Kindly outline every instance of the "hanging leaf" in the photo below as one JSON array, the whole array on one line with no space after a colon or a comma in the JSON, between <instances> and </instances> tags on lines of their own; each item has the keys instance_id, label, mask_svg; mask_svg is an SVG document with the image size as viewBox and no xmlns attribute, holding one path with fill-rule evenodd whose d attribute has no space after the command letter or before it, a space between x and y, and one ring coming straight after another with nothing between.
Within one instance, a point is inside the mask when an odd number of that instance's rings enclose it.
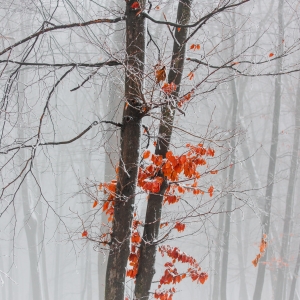
<instances>
[{"instance_id":1,"label":"hanging leaf","mask_svg":"<svg viewBox=\"0 0 300 300\"><path fill-rule=\"evenodd\" d=\"M191 71L188 75L188 76L191 81L194 77L194 73L192 72Z\"/></svg>"},{"instance_id":2,"label":"hanging leaf","mask_svg":"<svg viewBox=\"0 0 300 300\"><path fill-rule=\"evenodd\" d=\"M151 153L149 150L146 150L143 154L143 158L145 159L149 158L149 157Z\"/></svg>"},{"instance_id":3,"label":"hanging leaf","mask_svg":"<svg viewBox=\"0 0 300 300\"><path fill-rule=\"evenodd\" d=\"M269 55L269 57L273 57L274 55L275 54L271 52Z\"/></svg>"},{"instance_id":4,"label":"hanging leaf","mask_svg":"<svg viewBox=\"0 0 300 300\"><path fill-rule=\"evenodd\" d=\"M93 208L94 208L98 205L98 201L96 199L93 204Z\"/></svg>"},{"instance_id":5,"label":"hanging leaf","mask_svg":"<svg viewBox=\"0 0 300 300\"><path fill-rule=\"evenodd\" d=\"M82 237L87 237L88 235L88 233L85 229L82 233Z\"/></svg>"},{"instance_id":6,"label":"hanging leaf","mask_svg":"<svg viewBox=\"0 0 300 300\"><path fill-rule=\"evenodd\" d=\"M157 84L166 79L166 67L164 66L160 69L155 71L155 75L156 81Z\"/></svg>"}]
</instances>

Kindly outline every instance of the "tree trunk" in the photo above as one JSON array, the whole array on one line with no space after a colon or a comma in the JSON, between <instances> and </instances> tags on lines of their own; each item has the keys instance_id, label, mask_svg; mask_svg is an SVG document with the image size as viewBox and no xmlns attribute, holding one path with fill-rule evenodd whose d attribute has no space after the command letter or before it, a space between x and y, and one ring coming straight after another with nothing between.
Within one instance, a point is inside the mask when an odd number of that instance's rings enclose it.
<instances>
[{"instance_id":1,"label":"tree trunk","mask_svg":"<svg viewBox=\"0 0 300 300\"><path fill-rule=\"evenodd\" d=\"M280 75L275 78L275 97L273 118L271 146L267 180L267 185L265 197L265 210L264 214L262 218L262 232L267 235L269 234L270 224L271 210L272 198L273 192L275 171L277 156L278 139L279 121L280 114L281 96L281 77ZM261 259L259 264L253 300L261 300L262 293L264 282L266 266L265 262L267 261L267 250L265 254ZM279 55L283 53L283 42L284 37L283 18L283 0L279 0L278 13L279 24L278 45L279 49L278 54ZM276 71L279 72L282 70L282 58L277 59Z\"/></svg>"},{"instance_id":2,"label":"tree trunk","mask_svg":"<svg viewBox=\"0 0 300 300\"><path fill-rule=\"evenodd\" d=\"M121 150L114 213L112 228L110 251L107 267L105 295L105 300L124 300L124 294L126 269L129 253L130 237L134 206L136 186L139 166L141 131L141 118L142 116L140 107L142 100L145 56L146 24L146 20L140 15L137 16L137 11L132 9L131 6L135 1L131 0L126 3L126 52L127 56L125 82L125 99L128 105L124 104L123 119L123 125L121 131ZM139 1L142 9L145 5L145 0Z\"/></svg>"},{"instance_id":3,"label":"tree trunk","mask_svg":"<svg viewBox=\"0 0 300 300\"><path fill-rule=\"evenodd\" d=\"M106 138L108 142L105 148L105 168L104 181L109 182L116 178L116 174L115 167L117 166L119 154L118 151L118 143L119 137L118 130L112 129L112 125L108 124L106 127L107 131ZM105 119L121 123L121 109L118 109L121 99L124 94L124 87L114 80L119 70L111 70L111 76L109 86L108 102L105 108L103 104L102 105ZM99 300L103 300L105 296L105 282L107 263L107 251L101 249L98 254L98 274L99 296ZM113 48L116 48L116 51L120 51L123 46L123 32L122 30L123 24L115 24L115 32L112 38L113 42ZM108 224L108 216L104 213L101 214L101 223ZM100 233L108 233L108 227ZM98 108L97 111L101 111Z\"/></svg>"},{"instance_id":4,"label":"tree trunk","mask_svg":"<svg viewBox=\"0 0 300 300\"><path fill-rule=\"evenodd\" d=\"M288 262L289 234L290 234L293 205L294 201L293 200L296 178L297 165L299 144L300 126L300 79L298 85L295 114L295 128L292 155L288 186L286 202L285 216L281 249L281 253L280 256L283 261L283 265L278 271L277 287L276 292L275 300L279 300L283 299L283 283L286 282L285 278L286 279L288 267L283 266Z\"/></svg>"},{"instance_id":5,"label":"tree trunk","mask_svg":"<svg viewBox=\"0 0 300 300\"><path fill-rule=\"evenodd\" d=\"M222 264L221 283L220 292L221 300L227 300L227 282L228 266L229 244L230 222L231 217L232 201L232 195L230 192L227 199L226 209L225 224L223 238L223 249ZM235 80L234 79L231 81L231 85L233 96L233 107L231 124L231 128L233 131L236 127L237 113L238 103L238 99ZM235 154L236 156L235 149L235 138L232 138L230 143L231 149L230 162L231 166L229 172L229 183L233 183L234 178L235 164Z\"/></svg>"},{"instance_id":6,"label":"tree trunk","mask_svg":"<svg viewBox=\"0 0 300 300\"><path fill-rule=\"evenodd\" d=\"M152 280L155 273L155 267L156 245L154 242L158 237L161 215L164 191L167 187L166 179L161 186L160 192L157 194L150 194L148 201L146 213L143 237L140 250L139 268L136 280L135 295L137 299L147 300L149 297L149 291L151 287ZM174 82L177 87L176 91L172 94L176 98L179 93L183 70L185 56L186 44L182 44L186 38L188 33L188 28L181 28L181 31L175 30L175 37L179 44L174 41L170 71L168 77L168 83ZM172 127L174 119L174 109L170 110L169 106L163 106L162 111L158 137L155 153L157 155L161 155L164 159L169 148L172 131ZM183 24L188 24L190 19L190 7L193 0L183 0L178 2L177 21ZM163 173L158 175L163 177Z\"/></svg>"},{"instance_id":7,"label":"tree trunk","mask_svg":"<svg viewBox=\"0 0 300 300\"><path fill-rule=\"evenodd\" d=\"M292 281L291 287L290 291L289 300L294 300L295 296L296 285L299 272L300 264L300 245L299 243L299 247L297 259L293 276Z\"/></svg>"}]
</instances>

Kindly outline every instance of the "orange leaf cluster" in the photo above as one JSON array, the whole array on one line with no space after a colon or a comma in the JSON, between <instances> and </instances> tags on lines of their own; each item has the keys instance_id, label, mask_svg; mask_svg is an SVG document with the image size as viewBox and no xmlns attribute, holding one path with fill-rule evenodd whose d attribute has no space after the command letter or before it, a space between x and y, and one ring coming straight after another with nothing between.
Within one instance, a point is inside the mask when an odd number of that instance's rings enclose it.
<instances>
[{"instance_id":1,"label":"orange leaf cluster","mask_svg":"<svg viewBox=\"0 0 300 300\"><path fill-rule=\"evenodd\" d=\"M188 102L191 98L192 94L191 92L189 93L183 97L180 101L178 101L177 105L179 106L177 107L182 107L184 103Z\"/></svg>"},{"instance_id":2,"label":"orange leaf cluster","mask_svg":"<svg viewBox=\"0 0 300 300\"><path fill-rule=\"evenodd\" d=\"M173 262L177 261L183 263L187 263L194 268L201 270L198 263L197 262L193 257L188 255L184 252L183 252L178 248L176 247L172 247L168 245L161 245L158 250L161 254L163 257L165 253L168 257L169 257L173 259Z\"/></svg>"},{"instance_id":3,"label":"orange leaf cluster","mask_svg":"<svg viewBox=\"0 0 300 300\"><path fill-rule=\"evenodd\" d=\"M115 180L113 180L109 183L104 183L99 185L99 190L101 190L103 189L104 194L108 194L108 198L107 199L104 203L102 208L106 215L109 215L108 220L110 223L113 219L115 201L115 197L117 181Z\"/></svg>"},{"instance_id":4,"label":"orange leaf cluster","mask_svg":"<svg viewBox=\"0 0 300 300\"><path fill-rule=\"evenodd\" d=\"M166 291L157 291L154 293L154 297L155 299L164 300L171 300L173 299L173 295L176 291L174 287Z\"/></svg>"},{"instance_id":5,"label":"orange leaf cluster","mask_svg":"<svg viewBox=\"0 0 300 300\"><path fill-rule=\"evenodd\" d=\"M177 87L176 84L172 83L174 82L168 83L165 82L162 87L162 90L168 95L175 91Z\"/></svg>"},{"instance_id":6,"label":"orange leaf cluster","mask_svg":"<svg viewBox=\"0 0 300 300\"><path fill-rule=\"evenodd\" d=\"M82 237L87 237L88 235L88 233L85 229L82 233Z\"/></svg>"},{"instance_id":7,"label":"orange leaf cluster","mask_svg":"<svg viewBox=\"0 0 300 300\"><path fill-rule=\"evenodd\" d=\"M176 229L177 229L178 232L181 232L185 230L186 225L182 223L178 222L177 221L174 227Z\"/></svg>"},{"instance_id":8,"label":"orange leaf cluster","mask_svg":"<svg viewBox=\"0 0 300 300\"><path fill-rule=\"evenodd\" d=\"M259 260L264 254L267 247L267 235L265 234L263 234L263 236L261 240L260 247L260 253L256 255L255 259L252 262L255 268L257 265Z\"/></svg>"},{"instance_id":9,"label":"orange leaf cluster","mask_svg":"<svg viewBox=\"0 0 300 300\"><path fill-rule=\"evenodd\" d=\"M142 188L146 191L150 191L152 193L158 193L160 190L161 185L163 181L163 178L161 177L156 177L152 180L144 181Z\"/></svg>"},{"instance_id":10,"label":"orange leaf cluster","mask_svg":"<svg viewBox=\"0 0 300 300\"><path fill-rule=\"evenodd\" d=\"M201 268L196 260L192 257L181 251L176 247L172 247L168 245L162 245L158 249L162 256L166 255L171 258L172 258L172 262L168 262L164 265L166 269L165 270L163 275L160 280L158 288L160 289L162 285L171 284L175 284L179 283L188 276L194 281L198 283L204 284L208 278L208 274L205 272L201 272ZM174 265L177 261L183 263L188 263L190 267L189 267L185 273L181 274L178 273L177 269ZM175 288L172 294L170 291L166 291L162 292L158 291L155 291L156 299L169 299L170 295L172 296L175 291Z\"/></svg>"},{"instance_id":11,"label":"orange leaf cluster","mask_svg":"<svg viewBox=\"0 0 300 300\"><path fill-rule=\"evenodd\" d=\"M144 191L152 193L159 193L162 184L165 179L173 182L168 185L165 191L164 198L164 203L172 204L176 203L180 200L180 196L177 194L183 194L187 192L193 192L194 195L203 194L205 192L197 188L198 182L195 180L200 178L200 174L197 170L197 166L205 166L207 163L204 156L208 157L209 156L214 157L215 151L210 148L204 148L203 144L193 145L187 144L188 151L180 156L174 155L172 151L167 151L165 159L160 155L151 154L150 150L146 150L143 154L143 158L153 163L145 167L140 167L138 177L138 186L142 188ZM194 178L194 184L187 184L183 185L178 183L180 177L188 180ZM209 195L212 197L214 189L212 185L208 190ZM209 172L212 174L218 174L217 170Z\"/></svg>"},{"instance_id":12,"label":"orange leaf cluster","mask_svg":"<svg viewBox=\"0 0 300 300\"><path fill-rule=\"evenodd\" d=\"M141 226L142 222L141 221L134 219L132 225L133 233L132 231L131 240L131 251L128 260L129 260L129 264L132 268L127 270L126 275L127 277L134 278L136 277L138 270L139 261L140 253L140 249L137 247L139 246L142 239L137 229L140 224Z\"/></svg>"},{"instance_id":13,"label":"orange leaf cluster","mask_svg":"<svg viewBox=\"0 0 300 300\"><path fill-rule=\"evenodd\" d=\"M196 50L200 50L201 47L200 44L192 44L190 47L190 49L196 51Z\"/></svg>"},{"instance_id":14,"label":"orange leaf cluster","mask_svg":"<svg viewBox=\"0 0 300 300\"><path fill-rule=\"evenodd\" d=\"M166 269L163 276L161 277L160 282L159 288L162 286L160 285L172 284L176 284L181 282L186 276L186 274L179 274L175 266L171 262L167 262L164 266L166 267Z\"/></svg>"}]
</instances>

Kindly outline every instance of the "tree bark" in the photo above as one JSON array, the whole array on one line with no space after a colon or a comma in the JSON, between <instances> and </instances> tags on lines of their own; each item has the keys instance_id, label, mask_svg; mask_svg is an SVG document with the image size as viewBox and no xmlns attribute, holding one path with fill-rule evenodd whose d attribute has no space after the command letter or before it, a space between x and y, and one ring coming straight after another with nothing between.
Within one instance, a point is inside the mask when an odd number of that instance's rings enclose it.
<instances>
[{"instance_id":1,"label":"tree bark","mask_svg":"<svg viewBox=\"0 0 300 300\"><path fill-rule=\"evenodd\" d=\"M107 267L105 295L105 300L124 300L124 295L126 268L129 252L131 225L133 217L133 213L136 187L139 165L142 115L141 110L145 58L146 20L141 15L137 15L137 11L130 7L135 2L132 0L126 3L126 52L127 56L125 82L125 99L128 104L128 107L125 102L123 113L123 125L121 131L121 150L114 213L112 228L110 251ZM139 3L142 9L145 5L145 0L141 0Z\"/></svg>"},{"instance_id":2,"label":"tree bark","mask_svg":"<svg viewBox=\"0 0 300 300\"><path fill-rule=\"evenodd\" d=\"M165 179L161 186L160 192L157 194L150 194L147 206L143 236L140 251L140 256L138 272L136 279L135 294L136 298L146 300L149 298L149 291L151 287L152 280L155 273L155 266L156 246L155 241L158 237L164 193L167 187L167 182ZM176 30L175 33L175 38L179 43L174 42L170 71L168 75L168 82L170 83L174 82L177 87L176 91L171 95L177 97L179 93L183 70L186 48L186 44L182 44L186 38L188 33L188 29L183 27L180 31ZM161 155L164 159L169 148L172 132L172 127L174 120L175 111L170 109L169 106L163 106L162 111L158 137L155 153L157 155ZM183 0L178 2L177 21L183 24L188 24L190 19L190 8L193 0ZM163 173L158 175L163 177Z\"/></svg>"},{"instance_id":3,"label":"tree bark","mask_svg":"<svg viewBox=\"0 0 300 300\"><path fill-rule=\"evenodd\" d=\"M267 181L267 185L265 197L265 210L264 214L262 218L262 232L267 235L269 234L271 213L271 208L273 191L274 183L275 171L277 156L278 139L279 121L280 116L281 96L281 77L280 75L275 78L275 95L274 108L272 128L272 134L270 154L269 165L268 170ZM265 254L261 259L259 264L253 300L259 300L261 299L264 282L266 266L265 262L267 261L267 250ZM282 54L283 52L284 26L283 28L283 0L279 0L278 11L279 26L278 43L279 50L278 55ZM279 58L277 61L276 70L277 72L281 72L283 59Z\"/></svg>"}]
</instances>

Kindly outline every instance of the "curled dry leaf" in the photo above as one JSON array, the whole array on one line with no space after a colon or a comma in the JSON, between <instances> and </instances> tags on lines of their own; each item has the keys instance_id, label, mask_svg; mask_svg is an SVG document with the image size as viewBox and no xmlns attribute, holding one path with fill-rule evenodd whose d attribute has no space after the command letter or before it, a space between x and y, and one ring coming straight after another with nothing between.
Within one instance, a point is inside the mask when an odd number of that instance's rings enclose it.
<instances>
[{"instance_id":1,"label":"curled dry leaf","mask_svg":"<svg viewBox=\"0 0 300 300\"><path fill-rule=\"evenodd\" d=\"M162 68L155 71L155 73L156 83L160 83L160 82L165 80L166 78L166 68L164 65Z\"/></svg>"}]
</instances>

